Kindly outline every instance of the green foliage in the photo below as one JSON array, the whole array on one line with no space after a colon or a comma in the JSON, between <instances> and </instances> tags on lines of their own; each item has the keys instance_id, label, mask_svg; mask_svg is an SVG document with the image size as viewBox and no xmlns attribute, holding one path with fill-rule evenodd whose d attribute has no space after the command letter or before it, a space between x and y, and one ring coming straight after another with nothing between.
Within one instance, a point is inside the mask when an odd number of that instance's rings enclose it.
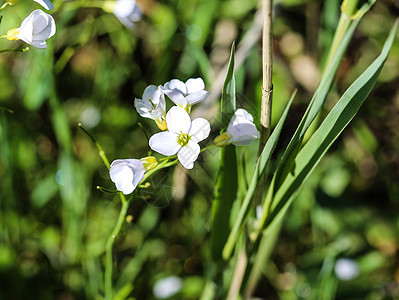
<instances>
[{"instance_id":1,"label":"green foliage","mask_svg":"<svg viewBox=\"0 0 399 300\"><path fill-rule=\"evenodd\" d=\"M282 211L286 211L287 204L294 199L295 193L306 180L324 155L333 143L356 114L374 86L378 76L388 56L390 50L398 27L398 23L396 23L390 33L380 55L348 89L334 107L316 131L305 145L299 152L294 161L292 170L277 192L272 205L271 212L268 222L271 223L274 219L283 215Z\"/></svg>"},{"instance_id":2,"label":"green foliage","mask_svg":"<svg viewBox=\"0 0 399 300\"><path fill-rule=\"evenodd\" d=\"M231 228L230 223L232 209L234 201L236 200L238 187L236 150L234 145L229 145L220 149L220 165L215 190L215 197L213 201L212 214L211 243L211 248L212 258L216 261L221 260L223 248ZM226 128L236 109L236 96L234 70L234 65L235 45L233 44L231 49L230 60L222 92L221 105L221 125Z\"/></svg>"},{"instance_id":3,"label":"green foliage","mask_svg":"<svg viewBox=\"0 0 399 300\"><path fill-rule=\"evenodd\" d=\"M152 291L157 280L173 275L182 278L182 289L168 299L227 299L231 281L243 275L238 298L251 290L253 298L292 299L394 299L399 296L395 280L398 242L398 155L399 150L397 97L399 49L392 31L389 40L393 47L378 80L377 76L387 55L389 42L374 62L394 21L397 3L376 0L372 12L350 22L322 79L316 94L317 78L309 76L312 71L321 76L338 23L339 1L284 0L276 2L274 22L274 75L273 134L257 161L257 143L247 147L227 147L220 151L212 148L201 154L194 169L186 173L177 168L162 169L125 209L129 218L121 220L121 230L112 247L112 291L115 299L157 299ZM141 121L149 136L159 131L149 119L139 119L133 105L134 97L140 98L146 86L162 84L169 80L202 77L212 94L206 103L194 106L212 125L212 134L200 147L208 145L219 132L218 102L233 40L237 41L236 75L229 69L222 102L222 128L226 127L236 106L248 109L258 124L261 89L260 26L255 17L260 1L199 1L195 0L141 1L144 18L131 30L125 28L113 14L95 6L107 1L55 1L52 13L57 25L57 34L50 39L46 50L28 49L22 41L0 40L0 259L0 299L104 299L105 246L117 222L122 203L118 195L99 192L96 185L115 190L95 145L76 125L80 123L93 134L111 161L117 158L140 158L148 155L148 142L137 123ZM29 13L41 6L33 1L21 1L2 10L1 35L18 26ZM358 268L358 276L349 280L342 280L335 269L341 258L349 258ZM258 181L263 173L266 179L262 216L251 201ZM247 251L246 261L239 260L236 242L238 250ZM299 92L288 104L290 94L296 87ZM294 143L289 140L299 126ZM280 175L278 183L274 175L277 168ZM303 113L313 95L309 111ZM368 8L375 1L363 1ZM369 99L358 112L367 94ZM284 171L278 164L286 160ZM356 112L353 124L346 126ZM246 266L239 272L236 265Z\"/></svg>"}]
</instances>

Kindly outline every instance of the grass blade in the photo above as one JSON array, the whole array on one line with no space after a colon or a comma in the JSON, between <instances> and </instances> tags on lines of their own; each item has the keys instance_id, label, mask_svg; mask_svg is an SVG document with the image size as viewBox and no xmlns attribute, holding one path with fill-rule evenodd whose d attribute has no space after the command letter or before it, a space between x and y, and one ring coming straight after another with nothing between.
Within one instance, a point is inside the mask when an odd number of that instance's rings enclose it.
<instances>
[{"instance_id":1,"label":"grass blade","mask_svg":"<svg viewBox=\"0 0 399 300\"><path fill-rule=\"evenodd\" d=\"M221 116L222 128L227 128L228 124L236 109L236 93L234 73L234 68L235 60L234 62L235 48L235 44L233 43L231 50L229 65L226 76L222 91L221 110Z\"/></svg>"},{"instance_id":2,"label":"grass blade","mask_svg":"<svg viewBox=\"0 0 399 300\"><path fill-rule=\"evenodd\" d=\"M237 163L235 146L229 145L220 149L220 167L215 192L215 198L213 203L212 212L211 248L212 258L217 261L222 259L222 250L230 231L230 216L232 207L237 195L238 184L237 173ZM233 43L228 70L222 92L221 107L221 118L223 127L227 126L236 109L236 96L234 72L234 57L235 47Z\"/></svg>"},{"instance_id":3,"label":"grass blade","mask_svg":"<svg viewBox=\"0 0 399 300\"><path fill-rule=\"evenodd\" d=\"M318 163L335 140L341 133L355 115L371 91L374 86L378 76L387 58L395 36L398 26L398 22L396 22L391 31L379 56L360 76L346 91L334 107L314 134L299 153L294 162L295 169L293 173L290 173L275 195L270 214L266 223L266 226L278 218L282 217L292 201L296 193L312 172Z\"/></svg>"},{"instance_id":4,"label":"grass blade","mask_svg":"<svg viewBox=\"0 0 399 300\"><path fill-rule=\"evenodd\" d=\"M282 128L290 107L293 100L295 96L296 92L294 92L285 110L273 132L262 151L257 162L252 179L237 218L223 250L223 257L226 261L230 257L233 249L240 234L243 229L246 219L250 210L251 204L255 191L257 185L264 172L279 138Z\"/></svg>"},{"instance_id":5,"label":"grass blade","mask_svg":"<svg viewBox=\"0 0 399 300\"><path fill-rule=\"evenodd\" d=\"M301 146L305 133L321 109L323 105L333 80L337 69L347 47L356 28L365 12L368 11L375 1L370 1L372 2L364 4L357 15L357 16L344 35L327 68L316 91L313 96L305 113L295 133L283 155L276 174L276 184L275 189L277 190L280 186L290 171L296 156Z\"/></svg>"}]
</instances>

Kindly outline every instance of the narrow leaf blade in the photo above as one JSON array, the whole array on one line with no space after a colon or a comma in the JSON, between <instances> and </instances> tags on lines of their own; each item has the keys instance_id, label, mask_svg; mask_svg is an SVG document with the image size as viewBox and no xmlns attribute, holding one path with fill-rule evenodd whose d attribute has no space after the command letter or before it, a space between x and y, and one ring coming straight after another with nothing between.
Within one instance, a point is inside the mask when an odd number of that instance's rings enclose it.
<instances>
[{"instance_id":1,"label":"narrow leaf blade","mask_svg":"<svg viewBox=\"0 0 399 300\"><path fill-rule=\"evenodd\" d=\"M388 56L390 50L399 24L395 23L388 37L380 55L360 76L346 91L331 111L317 130L298 154L294 163L294 172L290 173L277 192L275 196L271 214L268 219L267 224L274 222L283 216L294 198L296 193L312 172L318 163L332 144L353 118L371 91L375 84L379 74Z\"/></svg>"},{"instance_id":2,"label":"narrow leaf blade","mask_svg":"<svg viewBox=\"0 0 399 300\"><path fill-rule=\"evenodd\" d=\"M279 121L272 134L268 140L259 157L247 193L234 224L225 246L223 250L223 257L226 261L230 257L235 245L238 238L244 227L246 219L249 213L256 187L265 170L277 143L284 123L290 107L295 96L296 92L294 92L284 112Z\"/></svg>"},{"instance_id":3,"label":"narrow leaf blade","mask_svg":"<svg viewBox=\"0 0 399 300\"><path fill-rule=\"evenodd\" d=\"M221 116L222 128L228 127L227 126L236 109L236 93L234 73L234 68L235 60L234 62L235 48L235 44L233 43L231 50L230 60L225 81L223 87L222 91L221 110Z\"/></svg>"},{"instance_id":4,"label":"narrow leaf blade","mask_svg":"<svg viewBox=\"0 0 399 300\"><path fill-rule=\"evenodd\" d=\"M276 184L275 189L278 189L290 171L296 156L301 146L305 134L307 130L320 111L324 103L337 69L354 32L362 17L371 7L375 1L370 1L372 2L365 3L360 10L361 14L358 14L355 20L354 20L345 34L332 59L318 86L318 87L312 98L304 115L286 150L283 155L276 174Z\"/></svg>"},{"instance_id":5,"label":"narrow leaf blade","mask_svg":"<svg viewBox=\"0 0 399 300\"><path fill-rule=\"evenodd\" d=\"M227 239L230 229L230 216L233 204L236 198L238 188L237 167L236 150L234 145L229 145L220 149L220 164L215 193L212 211L211 248L212 257L214 261L218 261L222 259L222 250ZM228 69L222 92L221 107L221 114L222 128L226 128L236 109L236 96L234 72L234 57L235 47L233 43L231 51L231 55Z\"/></svg>"}]
</instances>

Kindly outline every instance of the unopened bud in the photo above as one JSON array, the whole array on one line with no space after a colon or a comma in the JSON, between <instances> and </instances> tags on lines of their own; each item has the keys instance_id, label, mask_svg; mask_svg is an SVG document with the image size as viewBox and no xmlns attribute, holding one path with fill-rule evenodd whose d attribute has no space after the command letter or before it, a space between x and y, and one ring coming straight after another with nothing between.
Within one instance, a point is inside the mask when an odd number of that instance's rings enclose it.
<instances>
[{"instance_id":1,"label":"unopened bud","mask_svg":"<svg viewBox=\"0 0 399 300\"><path fill-rule=\"evenodd\" d=\"M223 147L229 144L230 144L230 142L231 136L226 133L224 133L218 136L214 139L214 144L218 147Z\"/></svg>"},{"instance_id":2,"label":"unopened bud","mask_svg":"<svg viewBox=\"0 0 399 300\"><path fill-rule=\"evenodd\" d=\"M151 156L143 158L140 160L144 162L144 168L147 170L151 170L157 167L158 163L155 157Z\"/></svg>"}]
</instances>

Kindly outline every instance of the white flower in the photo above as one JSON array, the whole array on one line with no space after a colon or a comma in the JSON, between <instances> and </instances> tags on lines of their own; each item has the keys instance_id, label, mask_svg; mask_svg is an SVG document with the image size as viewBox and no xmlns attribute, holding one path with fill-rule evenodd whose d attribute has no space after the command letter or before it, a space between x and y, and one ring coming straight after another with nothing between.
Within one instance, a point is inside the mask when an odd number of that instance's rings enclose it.
<instances>
[{"instance_id":1,"label":"white flower","mask_svg":"<svg viewBox=\"0 0 399 300\"><path fill-rule=\"evenodd\" d=\"M204 82L200 77L195 79L189 79L184 83L178 79L174 79L168 82L164 86L160 86L160 88L176 105L180 106L185 109L189 110L192 105L197 103L205 99L209 96L210 92L206 91Z\"/></svg>"},{"instance_id":2,"label":"white flower","mask_svg":"<svg viewBox=\"0 0 399 300\"><path fill-rule=\"evenodd\" d=\"M143 117L153 119L161 130L165 130L166 128L165 113L166 115L166 104L164 95L155 85L149 85L145 90L143 94L142 99L137 99L136 97L134 104L138 113Z\"/></svg>"},{"instance_id":3,"label":"white flower","mask_svg":"<svg viewBox=\"0 0 399 300\"><path fill-rule=\"evenodd\" d=\"M354 260L346 258L341 258L336 261L336 263L334 269L336 276L340 279L345 281L347 280L351 280L355 278L359 275L359 267L357 263Z\"/></svg>"},{"instance_id":4,"label":"white flower","mask_svg":"<svg viewBox=\"0 0 399 300\"><path fill-rule=\"evenodd\" d=\"M133 192L136 188L139 183L143 180L145 172L156 167L157 163L155 158L150 156L140 160L136 159L118 159L113 161L110 166L110 178L115 184L118 190L122 191L123 194L127 195Z\"/></svg>"},{"instance_id":5,"label":"white flower","mask_svg":"<svg viewBox=\"0 0 399 300\"><path fill-rule=\"evenodd\" d=\"M122 24L131 29L134 28L134 22L140 21L141 17L141 12L140 8L136 5L136 1L134 0L117 0L116 5L113 11L113 12Z\"/></svg>"},{"instance_id":6,"label":"white flower","mask_svg":"<svg viewBox=\"0 0 399 300\"><path fill-rule=\"evenodd\" d=\"M253 122L253 116L243 109L238 109L234 114L228 125L227 131L223 134L216 137L214 141L216 145L221 147L230 144L230 143L237 146L248 145L252 143L254 139L260 138L260 134Z\"/></svg>"},{"instance_id":7,"label":"white flower","mask_svg":"<svg viewBox=\"0 0 399 300\"><path fill-rule=\"evenodd\" d=\"M24 20L19 28L12 29L8 31L7 36L7 40L22 40L27 43L40 49L47 48L46 39L51 37L55 34L56 30L55 22L51 15L48 14L39 9L34 11L26 18Z\"/></svg>"},{"instance_id":8,"label":"white flower","mask_svg":"<svg viewBox=\"0 0 399 300\"><path fill-rule=\"evenodd\" d=\"M154 294L157 299L165 299L169 298L177 293L181 288L183 284L183 282L181 278L176 276L171 276L164 278L160 279L154 284L153 291Z\"/></svg>"},{"instance_id":9,"label":"white flower","mask_svg":"<svg viewBox=\"0 0 399 300\"><path fill-rule=\"evenodd\" d=\"M200 152L199 142L207 138L210 132L210 124L205 118L198 118L191 121L189 114L183 109L177 106L173 106L166 115L166 120L168 131L158 133L152 136L149 141L150 148L155 151L164 155L168 156L177 154L178 159L183 166L187 169L192 169L197 158Z\"/></svg>"},{"instance_id":10,"label":"white flower","mask_svg":"<svg viewBox=\"0 0 399 300\"><path fill-rule=\"evenodd\" d=\"M52 3L48 0L33 0L38 3L45 8L45 9L50 10L54 9L54 7Z\"/></svg>"}]
</instances>

